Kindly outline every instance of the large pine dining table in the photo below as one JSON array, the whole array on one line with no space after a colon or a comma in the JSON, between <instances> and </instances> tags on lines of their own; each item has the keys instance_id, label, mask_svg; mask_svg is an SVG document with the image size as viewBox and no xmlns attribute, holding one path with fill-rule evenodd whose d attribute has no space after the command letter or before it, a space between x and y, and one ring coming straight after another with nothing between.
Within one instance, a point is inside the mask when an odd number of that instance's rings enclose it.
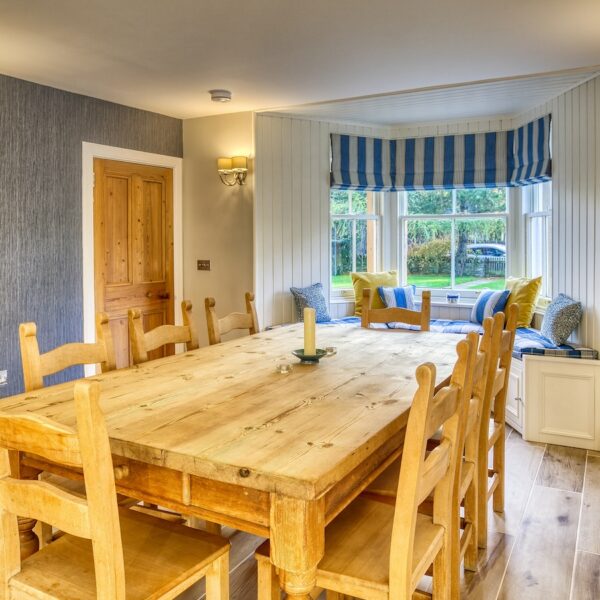
<instances>
[{"instance_id":1,"label":"large pine dining table","mask_svg":"<svg viewBox=\"0 0 600 600\"><path fill-rule=\"evenodd\" d=\"M324 552L325 526L401 453L404 432L416 384L415 368L426 361L436 364L438 385L448 378L456 358L455 347L461 336L423 332L366 329L347 325L328 325L317 328L317 345L336 347L338 352L314 365L299 364L290 352L303 346L302 325L292 325L93 377L101 383L101 407L106 418L119 493L189 515L270 538L271 557L289 598L305 600L316 583L316 568ZM12 413L28 411L75 427L73 383L66 383L0 400L0 410ZM21 455L17 467L22 478L33 477L42 470L77 478L81 474L60 469L33 456ZM293 363L291 373L278 373L277 364ZM34 534L23 527L22 539Z\"/></svg>"}]
</instances>

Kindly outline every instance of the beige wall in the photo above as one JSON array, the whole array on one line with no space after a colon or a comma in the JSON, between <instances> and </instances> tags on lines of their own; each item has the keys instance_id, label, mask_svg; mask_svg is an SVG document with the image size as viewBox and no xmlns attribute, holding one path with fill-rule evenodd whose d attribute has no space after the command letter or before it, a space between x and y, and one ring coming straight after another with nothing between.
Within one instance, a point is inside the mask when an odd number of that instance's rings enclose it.
<instances>
[{"instance_id":1,"label":"beige wall","mask_svg":"<svg viewBox=\"0 0 600 600\"><path fill-rule=\"evenodd\" d=\"M223 315L233 311L244 311L244 293L253 289L253 161L251 161L246 185L230 187L221 184L216 168L216 161L219 156L253 155L253 116L251 112L240 113L185 120L183 126L184 167L183 172L183 221L184 297L192 301L202 346L207 344L206 323L204 311L204 298L211 295L215 298L218 313ZM210 259L211 271L197 271L196 266L197 259Z\"/></svg>"}]
</instances>

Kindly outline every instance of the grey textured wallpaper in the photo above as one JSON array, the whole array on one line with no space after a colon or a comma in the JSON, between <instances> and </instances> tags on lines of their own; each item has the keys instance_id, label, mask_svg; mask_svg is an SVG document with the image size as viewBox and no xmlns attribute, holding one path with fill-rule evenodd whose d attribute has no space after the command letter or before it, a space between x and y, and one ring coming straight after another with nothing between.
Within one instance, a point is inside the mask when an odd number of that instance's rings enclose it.
<instances>
[{"instance_id":1,"label":"grey textured wallpaper","mask_svg":"<svg viewBox=\"0 0 600 600\"><path fill-rule=\"evenodd\" d=\"M2 299L0 314L0 369L8 369L9 385L0 388L0 395L13 394L23 390L18 341L18 326L20 322L32 320L38 324L38 335L42 351L70 341L81 341L83 337L82 304L81 159L83 141L181 157L183 152L181 120L74 94L0 75L0 257L0 292ZM82 371L75 369L53 378L56 383L79 375Z\"/></svg>"}]
</instances>

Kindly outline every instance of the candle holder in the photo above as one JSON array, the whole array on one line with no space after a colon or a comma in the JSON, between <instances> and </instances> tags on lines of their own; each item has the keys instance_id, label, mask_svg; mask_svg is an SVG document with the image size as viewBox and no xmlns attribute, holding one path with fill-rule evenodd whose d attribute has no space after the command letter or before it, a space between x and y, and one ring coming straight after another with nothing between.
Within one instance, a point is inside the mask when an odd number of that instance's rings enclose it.
<instances>
[{"instance_id":1,"label":"candle holder","mask_svg":"<svg viewBox=\"0 0 600 600\"><path fill-rule=\"evenodd\" d=\"M318 363L321 358L327 355L326 350L321 349L317 348L314 355L307 355L304 353L304 349L297 349L292 352L293 355L300 359L301 364L313 364Z\"/></svg>"}]
</instances>

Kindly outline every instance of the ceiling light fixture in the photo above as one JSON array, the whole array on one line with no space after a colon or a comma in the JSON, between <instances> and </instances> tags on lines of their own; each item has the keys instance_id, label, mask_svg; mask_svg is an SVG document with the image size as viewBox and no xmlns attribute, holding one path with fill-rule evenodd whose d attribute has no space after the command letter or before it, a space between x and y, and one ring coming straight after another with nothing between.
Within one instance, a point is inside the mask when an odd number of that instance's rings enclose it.
<instances>
[{"instance_id":1,"label":"ceiling light fixture","mask_svg":"<svg viewBox=\"0 0 600 600\"><path fill-rule=\"evenodd\" d=\"M208 91L211 96L211 100L214 102L218 102L225 103L231 101L232 97L231 91L222 89L214 89Z\"/></svg>"}]
</instances>

